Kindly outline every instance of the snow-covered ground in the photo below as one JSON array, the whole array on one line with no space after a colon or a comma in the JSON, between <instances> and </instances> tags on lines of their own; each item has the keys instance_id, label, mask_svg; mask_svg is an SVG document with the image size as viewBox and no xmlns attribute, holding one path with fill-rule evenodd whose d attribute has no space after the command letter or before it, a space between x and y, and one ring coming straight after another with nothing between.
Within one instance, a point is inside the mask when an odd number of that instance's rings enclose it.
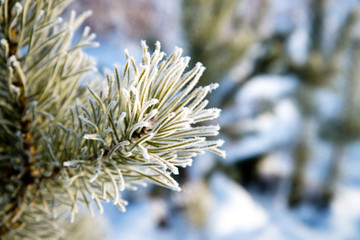
<instances>
[{"instance_id":1,"label":"snow-covered ground","mask_svg":"<svg viewBox=\"0 0 360 240\"><path fill-rule=\"evenodd\" d=\"M116 208L109 206L105 209L105 213L109 216L112 229L108 240L118 240L122 239L131 240L143 239L154 240L178 240L182 239L197 240L207 239L212 240L236 240L240 239L263 240L293 240L316 239L339 240L360 240L360 189L356 187L343 186L339 188L339 192L333 203L329 212L316 211L311 206L306 206L291 212L286 206L284 196L266 197L250 193L221 173L212 175L209 186L211 203L205 225L199 230L188 224L187 216L177 211L171 212L167 203L160 199L143 199L132 202L125 213L118 212ZM158 225L160 218L166 215L171 216L169 226L162 228Z\"/></svg>"}]
</instances>

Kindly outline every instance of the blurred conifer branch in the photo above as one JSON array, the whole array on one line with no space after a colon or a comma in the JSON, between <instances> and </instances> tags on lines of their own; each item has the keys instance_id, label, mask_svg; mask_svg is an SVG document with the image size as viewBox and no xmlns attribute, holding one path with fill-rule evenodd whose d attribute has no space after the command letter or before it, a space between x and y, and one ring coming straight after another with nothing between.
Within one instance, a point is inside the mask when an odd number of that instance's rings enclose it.
<instances>
[{"instance_id":1,"label":"blurred conifer branch","mask_svg":"<svg viewBox=\"0 0 360 240\"><path fill-rule=\"evenodd\" d=\"M219 1L215 0L206 1L208 0L185 0L183 3L183 25L189 44L189 49L195 60L203 62L209 69L204 75L202 79L202 83L209 83L218 81L228 73L235 65L241 61L252 46L263 39L258 29L266 13L267 5L267 1L260 1L256 16L246 19L238 13L239 9L239 4L244 1L232 0Z\"/></svg>"},{"instance_id":2,"label":"blurred conifer branch","mask_svg":"<svg viewBox=\"0 0 360 240\"><path fill-rule=\"evenodd\" d=\"M94 60L83 53L82 48L97 46L89 28L85 27L81 35L74 41L75 32L90 13L86 12L78 16L73 11L68 22L64 22L59 16L71 1L33 0L26 1L2 0L1 4L0 25L0 156L0 235L2 239L58 239L64 236L64 225L69 218L73 221L82 204L86 204L91 214L94 203L102 213L102 202L112 201L123 212L127 203L121 197L120 192L126 189L133 189L150 181L175 190L181 189L170 174L178 174L178 167L191 166L192 158L206 150L224 157L225 153L218 148L224 143L220 140L209 141L208 137L218 135L219 126L213 125L197 125L197 123L218 118L220 109L205 109L208 102L205 98L213 89L217 88L217 84L195 88L204 70L199 62L192 70L186 71L190 58L181 56L183 51L178 48L166 59L157 42L155 52L150 54L144 41L142 44L143 52L142 61L140 65L126 52L127 61L122 71L117 68L112 76L107 76L107 81L94 82L87 92L80 88L79 82L87 72L96 70Z\"/></svg>"},{"instance_id":3,"label":"blurred conifer branch","mask_svg":"<svg viewBox=\"0 0 360 240\"><path fill-rule=\"evenodd\" d=\"M339 179L340 163L344 154L345 146L350 142L358 138L359 126L354 125L354 112L356 112L357 106L353 104L356 97L356 89L357 81L354 73L357 68L358 56L356 32L356 28L359 18L359 11L355 8L348 12L339 30L334 36L334 46L330 49L325 47L324 40L325 35L324 26L326 15L327 0L320 1L312 1L311 5L312 13L311 11L310 47L308 51L308 57L304 63L296 63L290 59L288 60L289 64L286 69L287 73L295 74L302 82L299 88L297 98L300 109L303 115L303 134L299 141L298 147L295 152L295 163L289 199L290 206L296 206L305 200L306 167L309 163L311 148L311 132L315 130L311 126L318 115L315 105L314 93L321 88L332 88L339 92L344 105L341 107L342 111L336 119L322 120L319 133L315 133L333 145L333 150L328 173L318 197L317 204L320 206L328 206L335 193L335 185ZM333 81L340 81L344 82L339 85L345 85L344 89ZM350 60L351 64L346 64Z\"/></svg>"}]
</instances>

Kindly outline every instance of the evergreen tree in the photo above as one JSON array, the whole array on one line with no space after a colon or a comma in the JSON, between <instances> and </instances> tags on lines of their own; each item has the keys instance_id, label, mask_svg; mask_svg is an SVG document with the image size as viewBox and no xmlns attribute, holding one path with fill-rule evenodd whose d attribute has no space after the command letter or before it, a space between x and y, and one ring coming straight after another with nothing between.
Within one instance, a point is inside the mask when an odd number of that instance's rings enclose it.
<instances>
[{"instance_id":1,"label":"evergreen tree","mask_svg":"<svg viewBox=\"0 0 360 240\"><path fill-rule=\"evenodd\" d=\"M83 76L95 69L95 62L81 50L85 47L96 46L89 28L85 27L80 37L74 40L74 35L90 12L77 16L73 11L67 24L59 16L72 0L2 0L0 10L0 150L0 239L58 239L64 236L64 222L74 220L80 205L85 203L91 214L94 203L102 213L101 201L112 202L124 212L126 203L121 196L121 191L143 185L149 181L174 190L181 189L170 174L178 174L178 167L191 166L192 158L206 150L225 156L224 152L218 148L223 142L219 140L209 141L208 137L218 135L219 126L197 123L218 118L220 109L205 109L208 102L204 97L219 85L215 84L194 89L204 69L199 62L192 70L186 71L190 58L181 56L183 51L177 47L167 59L160 49L160 43L156 43L156 49L151 55L142 41L143 56L140 65L126 52L126 63L121 71L117 68L104 80L98 81L94 74L88 75L94 78L90 87L86 88L79 83Z\"/></svg>"}]
</instances>

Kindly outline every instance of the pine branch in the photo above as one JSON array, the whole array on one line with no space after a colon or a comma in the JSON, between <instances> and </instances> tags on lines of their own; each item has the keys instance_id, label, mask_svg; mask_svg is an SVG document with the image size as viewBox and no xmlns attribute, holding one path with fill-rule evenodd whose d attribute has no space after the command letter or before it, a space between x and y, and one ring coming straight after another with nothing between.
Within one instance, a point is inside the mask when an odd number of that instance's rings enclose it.
<instances>
[{"instance_id":1,"label":"pine branch","mask_svg":"<svg viewBox=\"0 0 360 240\"><path fill-rule=\"evenodd\" d=\"M92 41L95 37L87 27L78 41L73 44L73 34L90 12L77 16L73 11L67 24L59 16L71 0L60 1L42 0L17 1L1 0L0 29L0 129L0 191L0 237L6 239L58 239L64 236L63 226L70 216L72 222L81 206L85 204L91 213L94 203L102 213L101 201L111 201L123 211L127 202L121 198L121 191L151 182L176 190L181 189L170 174L178 174L178 167L188 167L196 155L209 151L224 157L225 153L218 148L224 143L220 140L208 140L218 134L219 127L212 125L199 126L198 123L218 118L220 109L206 109L208 93L217 88L217 84L195 88L204 69L199 62L192 70L185 72L191 58L181 56L182 50L178 48L166 59L157 42L155 52L150 54L144 41L142 44L143 52L142 64L138 64L126 53L127 61L121 73L116 67L114 76L107 76L107 81L94 81L87 92L79 90L79 82L86 72L94 70L94 61L82 52L82 48L98 45Z\"/></svg>"},{"instance_id":2,"label":"pine branch","mask_svg":"<svg viewBox=\"0 0 360 240\"><path fill-rule=\"evenodd\" d=\"M127 56L127 62L121 75L116 68L114 76L108 76L107 86L103 87L98 91L89 89L92 96L87 103L77 105L70 113L73 117L64 125L58 125L66 138L70 132L75 136L69 146L78 145L80 150L68 156L64 159L72 159L62 163L67 168L66 177L69 186L76 184L82 185L88 195L100 206L99 201L113 201L121 210L125 210L125 203L121 198L118 192L128 188L132 189L144 181L150 181L171 189L180 190L179 186L169 174L178 174L177 166L185 167L191 164L192 158L206 149L222 156L226 155L218 147L222 145L222 141L206 141L206 137L214 136L218 134L219 127L210 125L199 127L194 125L200 122L215 119L219 114L219 109L204 109L207 103L204 98L217 84L193 89L204 69L199 63L195 68L184 74L189 58L181 58L181 49L177 49L168 59L162 60L165 54L159 50L161 44L157 43L155 52L150 55L143 41L143 58L142 63L138 67L132 57ZM72 151L61 143L66 139L56 138L56 142L52 143L58 153Z\"/></svg>"},{"instance_id":3,"label":"pine branch","mask_svg":"<svg viewBox=\"0 0 360 240\"><path fill-rule=\"evenodd\" d=\"M68 36L69 42L75 29L73 23L71 28L63 27L65 33L61 35L60 25L61 21L58 17L70 1L1 1L1 27L0 32L1 42L1 80L0 84L1 94L0 103L2 107L0 113L0 121L3 122L0 133L1 168L1 209L0 234L13 238L9 232L15 229L15 236L26 222L27 214L33 211L28 209L32 205L36 205L37 199L41 193L40 188L44 181L51 179L58 174L60 170L59 166L53 166L49 167L47 163L43 161L40 147L38 146L39 134L44 125L50 123L40 115L43 115L54 118L60 109L53 105L47 108L41 105L43 99L49 100L47 93L57 96L60 90L59 85L65 85L61 74L53 72L54 61L59 61L60 51L69 58L80 53L76 49L80 43L84 46L90 42L92 38L85 35L74 47L66 43L60 44L62 37ZM88 59L80 60L83 66L79 65L70 69L63 63L63 73L76 70L81 72L83 67L91 65ZM63 94L62 102L57 102L58 106L67 107L63 100L67 99L74 100ZM58 88L53 89L43 87L56 81ZM71 21L79 23L84 19L78 18L73 14ZM81 76L69 78L69 80L77 84ZM43 220L46 213L41 213ZM51 40L58 42L56 46Z\"/></svg>"}]
</instances>

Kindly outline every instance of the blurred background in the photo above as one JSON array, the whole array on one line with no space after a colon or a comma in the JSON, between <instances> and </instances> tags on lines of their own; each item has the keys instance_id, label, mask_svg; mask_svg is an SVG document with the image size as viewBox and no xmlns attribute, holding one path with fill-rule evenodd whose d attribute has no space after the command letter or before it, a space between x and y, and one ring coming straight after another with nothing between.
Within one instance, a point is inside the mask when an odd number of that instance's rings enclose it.
<instances>
[{"instance_id":1,"label":"blurred background","mask_svg":"<svg viewBox=\"0 0 360 240\"><path fill-rule=\"evenodd\" d=\"M99 69L112 68L114 63L124 66L124 48L139 60L141 52L140 40L145 39L151 49L157 39L161 41L163 50L170 55L175 46L183 47L186 55L192 56L191 68L197 62L202 62L207 68L201 80L200 86L219 81L221 87L210 95L210 106L222 108L222 116L215 121L221 125L221 137L225 140L226 160L210 154L198 156L191 168L184 169L177 178L183 189L180 193L150 185L133 192L127 190L123 197L130 202L126 213L122 213L114 206L106 204L104 217L105 224L87 224L94 229L101 228L101 239L115 240L122 239L173 240L181 239L248 240L280 240L305 239L360 240L360 23L359 16L360 4L358 0L140 0L77 0L71 7L79 13L90 8L94 13L86 22L96 34L101 46L95 49L86 49L87 53L97 58Z\"/></svg>"}]
</instances>

